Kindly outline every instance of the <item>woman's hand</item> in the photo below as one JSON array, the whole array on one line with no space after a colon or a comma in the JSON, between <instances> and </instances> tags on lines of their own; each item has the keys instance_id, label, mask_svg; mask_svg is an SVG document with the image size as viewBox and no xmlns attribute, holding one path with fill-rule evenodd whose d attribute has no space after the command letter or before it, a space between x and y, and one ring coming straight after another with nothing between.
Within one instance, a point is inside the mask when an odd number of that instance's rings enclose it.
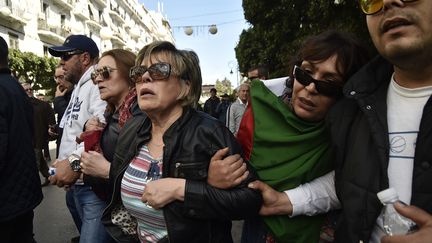
<instances>
[{"instance_id":1,"label":"woman's hand","mask_svg":"<svg viewBox=\"0 0 432 243\"><path fill-rule=\"evenodd\" d=\"M249 173L247 166L239 154L232 155L225 158L230 148L224 148L216 152L211 159L209 167L207 183L212 186L221 189L228 189L234 187L238 185L248 177Z\"/></svg>"},{"instance_id":2,"label":"woman's hand","mask_svg":"<svg viewBox=\"0 0 432 243\"><path fill-rule=\"evenodd\" d=\"M163 178L157 180L148 182L145 187L143 195L141 200L148 205L156 209L162 208L169 203L175 200L183 201L184 199L185 183L185 179L175 178Z\"/></svg>"},{"instance_id":3,"label":"woman's hand","mask_svg":"<svg viewBox=\"0 0 432 243\"><path fill-rule=\"evenodd\" d=\"M263 199L263 204L260 210L259 214L264 216L275 215L291 215L293 208L291 202L288 197L286 193L277 191L272 188L268 185L260 181L256 181L249 183L248 187L254 189L261 191Z\"/></svg>"},{"instance_id":4,"label":"woman's hand","mask_svg":"<svg viewBox=\"0 0 432 243\"><path fill-rule=\"evenodd\" d=\"M416 243L428 243L432 242L432 215L428 213L421 209L414 206L407 206L397 203L395 206L396 210L402 215L413 220L419 227L419 230L411 234L406 235L390 236L386 236L382 238L381 243L401 243L405 242Z\"/></svg>"},{"instance_id":5,"label":"woman's hand","mask_svg":"<svg viewBox=\"0 0 432 243\"><path fill-rule=\"evenodd\" d=\"M87 121L85 125L85 131L90 131L99 130L104 128L104 124L100 122L99 118L97 117L93 117L88 120Z\"/></svg>"},{"instance_id":6,"label":"woman's hand","mask_svg":"<svg viewBox=\"0 0 432 243\"><path fill-rule=\"evenodd\" d=\"M81 167L81 171L85 174L97 177L108 179L109 177L110 164L105 158L103 155L97 152L93 151L88 151L90 152L83 152L81 155L81 161L80 165Z\"/></svg>"}]
</instances>

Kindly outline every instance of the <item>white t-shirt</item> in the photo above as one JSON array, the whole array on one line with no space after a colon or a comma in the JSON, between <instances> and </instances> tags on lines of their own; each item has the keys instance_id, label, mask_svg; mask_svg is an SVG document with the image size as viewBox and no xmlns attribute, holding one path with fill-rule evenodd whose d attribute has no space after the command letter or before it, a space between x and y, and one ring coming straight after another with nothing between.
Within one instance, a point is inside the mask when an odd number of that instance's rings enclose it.
<instances>
[{"instance_id":1,"label":"white t-shirt","mask_svg":"<svg viewBox=\"0 0 432 243\"><path fill-rule=\"evenodd\" d=\"M412 89L403 87L397 84L392 75L387 94L387 115L389 142L389 162L388 167L389 187L396 189L400 200L407 204L411 203L412 184L412 180L414 163L415 147L424 106L432 93L432 87L424 87ZM385 234L383 227L382 214L377 218L377 224L372 233L371 242L380 242L380 240Z\"/></svg>"}]
</instances>

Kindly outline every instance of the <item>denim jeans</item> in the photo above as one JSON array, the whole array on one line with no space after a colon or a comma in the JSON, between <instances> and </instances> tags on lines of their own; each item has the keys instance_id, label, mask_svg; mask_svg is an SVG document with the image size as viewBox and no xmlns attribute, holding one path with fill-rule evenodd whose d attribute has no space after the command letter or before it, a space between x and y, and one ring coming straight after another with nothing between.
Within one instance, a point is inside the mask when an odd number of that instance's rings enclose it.
<instances>
[{"instance_id":1,"label":"denim jeans","mask_svg":"<svg viewBox=\"0 0 432 243\"><path fill-rule=\"evenodd\" d=\"M102 243L109 242L111 238L106 231L101 221L103 211L107 205L107 203L96 196L96 194L92 191L90 186L82 185L75 185L73 192L75 203L76 208L82 222L80 234L80 243Z\"/></svg>"},{"instance_id":2,"label":"denim jeans","mask_svg":"<svg viewBox=\"0 0 432 243\"><path fill-rule=\"evenodd\" d=\"M81 232L81 226L82 224L80 216L78 213L75 203L74 195L75 185L72 185L66 192L66 204L72 217L76 227L77 227L78 232Z\"/></svg>"}]
</instances>

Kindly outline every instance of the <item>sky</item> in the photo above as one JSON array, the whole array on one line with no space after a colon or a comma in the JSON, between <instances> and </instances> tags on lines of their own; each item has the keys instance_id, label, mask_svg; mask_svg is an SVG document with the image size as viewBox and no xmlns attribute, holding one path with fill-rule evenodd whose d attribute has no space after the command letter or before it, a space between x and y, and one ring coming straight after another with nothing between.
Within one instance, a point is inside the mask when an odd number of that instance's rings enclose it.
<instances>
[{"instance_id":1,"label":"sky","mask_svg":"<svg viewBox=\"0 0 432 243\"><path fill-rule=\"evenodd\" d=\"M163 3L163 15L167 17L172 29L177 48L182 49L192 49L197 53L200 59L203 80L203 84L214 84L217 79L222 80L226 77L235 88L238 81L238 65L235 57L235 53L234 49L239 41L239 37L243 29L250 28L244 17L241 0L155 0L138 0L149 10L158 11L158 2ZM184 33L184 29L178 26L206 26L204 27L193 27L194 32L190 37ZM218 30L217 34L213 35L209 34L207 25L216 24ZM233 74L229 74L232 69Z\"/></svg>"}]
</instances>

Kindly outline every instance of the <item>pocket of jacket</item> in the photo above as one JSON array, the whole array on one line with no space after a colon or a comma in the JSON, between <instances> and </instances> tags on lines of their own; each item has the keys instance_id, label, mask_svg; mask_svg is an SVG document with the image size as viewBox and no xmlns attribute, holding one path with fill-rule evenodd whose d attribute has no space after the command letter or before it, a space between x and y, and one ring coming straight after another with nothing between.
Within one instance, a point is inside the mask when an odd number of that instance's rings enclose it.
<instances>
[{"instance_id":1,"label":"pocket of jacket","mask_svg":"<svg viewBox=\"0 0 432 243\"><path fill-rule=\"evenodd\" d=\"M207 178L207 163L190 163L176 162L175 164L174 177L179 178L183 178L195 180L201 180Z\"/></svg>"}]
</instances>

